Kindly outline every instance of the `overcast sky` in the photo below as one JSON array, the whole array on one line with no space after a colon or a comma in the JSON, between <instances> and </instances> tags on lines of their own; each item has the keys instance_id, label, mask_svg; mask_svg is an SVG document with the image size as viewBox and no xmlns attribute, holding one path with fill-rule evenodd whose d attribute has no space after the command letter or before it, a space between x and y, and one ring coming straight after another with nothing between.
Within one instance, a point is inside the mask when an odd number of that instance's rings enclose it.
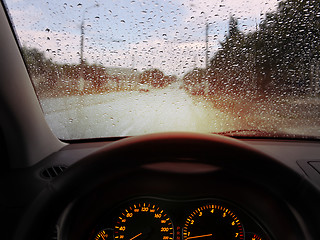
<instances>
[{"instance_id":1,"label":"overcast sky","mask_svg":"<svg viewBox=\"0 0 320 240\"><path fill-rule=\"evenodd\" d=\"M84 23L84 56L86 61L107 66L136 68L140 71L151 68L159 68L167 74L174 74L181 76L195 67L204 67L205 51L205 24L210 23L209 34L209 53L212 57L227 33L230 14L239 19L239 28L245 32L253 31L267 12L274 11L279 1L275 0L185 0L120 0L80 1L68 0L62 1L24 0L6 0L17 32L21 43L29 47L35 47L45 52L47 56L56 62L73 63L80 63L80 32L82 19Z\"/></svg>"}]
</instances>

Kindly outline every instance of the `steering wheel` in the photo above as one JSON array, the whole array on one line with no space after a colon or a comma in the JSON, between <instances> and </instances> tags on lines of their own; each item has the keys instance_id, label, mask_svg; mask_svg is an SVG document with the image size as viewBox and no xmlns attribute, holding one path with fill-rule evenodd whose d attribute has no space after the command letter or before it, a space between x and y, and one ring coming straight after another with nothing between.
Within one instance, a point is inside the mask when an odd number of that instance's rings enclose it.
<instances>
[{"instance_id":1,"label":"steering wheel","mask_svg":"<svg viewBox=\"0 0 320 240\"><path fill-rule=\"evenodd\" d=\"M50 227L55 223L62 212L72 201L103 183L109 178L118 174L136 169L146 164L155 163L166 161L179 162L184 161L188 162L209 164L209 165L243 173L250 173L254 180L271 187L275 191L286 197L299 213L305 223L309 235L306 239L320 239L320 230L316 223L320 223L320 205L314 203L320 203L320 190L305 178L279 162L238 140L218 135L193 133L160 133L122 139L110 144L98 151L86 157L70 167L60 176L50 182L30 206L22 218L13 240L25 240L30 239L39 240L48 234Z\"/></svg>"}]
</instances>

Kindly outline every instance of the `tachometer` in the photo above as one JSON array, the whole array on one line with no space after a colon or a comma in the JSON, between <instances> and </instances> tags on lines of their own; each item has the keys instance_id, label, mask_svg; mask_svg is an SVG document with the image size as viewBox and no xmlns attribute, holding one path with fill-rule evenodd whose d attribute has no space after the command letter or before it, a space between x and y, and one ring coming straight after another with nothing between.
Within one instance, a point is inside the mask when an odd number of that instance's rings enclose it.
<instances>
[{"instance_id":1,"label":"tachometer","mask_svg":"<svg viewBox=\"0 0 320 240\"><path fill-rule=\"evenodd\" d=\"M144 239L153 240L173 240L174 233L172 221L165 211L156 205L152 203L144 202L138 202L130 205L122 211L116 219L116 223L114 229L114 236L115 240L146 240Z\"/></svg>"},{"instance_id":2,"label":"tachometer","mask_svg":"<svg viewBox=\"0 0 320 240\"><path fill-rule=\"evenodd\" d=\"M183 232L183 236L184 240L244 240L244 233L242 225L240 221L236 215L229 209L221 205L213 204L209 204L201 207L193 211L187 218L184 225Z\"/></svg>"}]
</instances>

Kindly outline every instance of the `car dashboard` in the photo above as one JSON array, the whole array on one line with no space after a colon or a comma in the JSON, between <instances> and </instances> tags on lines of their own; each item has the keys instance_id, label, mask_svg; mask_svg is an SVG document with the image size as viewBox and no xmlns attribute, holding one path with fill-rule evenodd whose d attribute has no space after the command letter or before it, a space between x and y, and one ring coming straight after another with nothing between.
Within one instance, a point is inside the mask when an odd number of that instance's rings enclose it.
<instances>
[{"instance_id":1,"label":"car dashboard","mask_svg":"<svg viewBox=\"0 0 320 240\"><path fill-rule=\"evenodd\" d=\"M104 181L70 203L60 216L56 227L58 239L83 239L89 240L108 239L112 240L129 239L141 239L186 240L194 238L207 239L306 239L309 233L304 221L304 217L294 208L294 199L290 200L291 196L279 192L266 183L259 182L248 173L244 174L203 163L188 162L191 159L180 159L176 162L168 158L155 163L145 164L131 171L122 171L115 177L109 178L107 173ZM307 173L312 176L310 169L303 167L307 163L316 161L315 156L319 156L319 142L307 142L278 140L247 139L242 141L260 151L277 158L278 161L308 178ZM34 182L29 184L34 187L41 182L44 186L59 174L57 170L58 165L63 170L104 147L112 143L100 142L93 143L72 143L32 168L29 174L34 176ZM270 172L270 182L274 175ZM316 183L316 179L311 179Z\"/></svg>"},{"instance_id":2,"label":"car dashboard","mask_svg":"<svg viewBox=\"0 0 320 240\"><path fill-rule=\"evenodd\" d=\"M257 179L262 169L252 166L244 173L236 168L232 170L204 162L200 159L182 158L175 156L149 156L147 151L144 158L148 160L139 166L133 167L120 164L116 175L104 170L100 173L102 179L99 184L86 187L86 178L96 178L95 174L84 175L84 180L77 184L73 183L67 190L87 188L88 190L69 201L66 207L57 212L56 220L51 224L48 239L72 239L95 240L101 239L122 240L159 239L163 240L216 239L260 239L264 240L281 239L314 239L317 223L317 210L318 192L304 196L306 189L300 186L296 188L297 182L286 183L285 188L301 190L301 192L291 192L276 186L281 184L277 179L277 172L267 172L268 179L261 181ZM21 216L26 207L22 207L13 214L17 206L29 206L43 190L57 180L61 182L68 178L68 170L79 163L89 161L95 153L122 140L76 143L71 143L32 167L12 173L4 181L14 182L14 187L3 188L7 198L6 204L12 206L8 220L8 226L16 226L18 222L26 223ZM267 155L314 184L316 190L319 186L319 172L312 166L320 160L320 150L318 141L258 139L236 139L262 153ZM105 155L105 168L112 171L117 168ZM62 198L57 200L53 199L53 205L58 205L65 200ZM8 227L5 231L16 231ZM239 164L243 161L239 155ZM17 193L24 197L18 198ZM130 165L129 158L126 163ZM46 219L48 214L44 213Z\"/></svg>"}]
</instances>

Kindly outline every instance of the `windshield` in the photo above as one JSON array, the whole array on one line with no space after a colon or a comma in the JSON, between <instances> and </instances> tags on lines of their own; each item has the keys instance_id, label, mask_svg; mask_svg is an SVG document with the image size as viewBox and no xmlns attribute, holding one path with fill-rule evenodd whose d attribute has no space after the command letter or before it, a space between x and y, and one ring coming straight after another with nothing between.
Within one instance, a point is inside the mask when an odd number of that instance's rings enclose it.
<instances>
[{"instance_id":1,"label":"windshield","mask_svg":"<svg viewBox=\"0 0 320 240\"><path fill-rule=\"evenodd\" d=\"M56 136L64 140L138 135L152 132L181 131L212 133L227 133L260 136L285 134L291 136L320 137L320 0L215 0L140 0L74 1L7 0L6 4L18 38L27 67L34 85L47 122Z\"/></svg>"}]
</instances>

